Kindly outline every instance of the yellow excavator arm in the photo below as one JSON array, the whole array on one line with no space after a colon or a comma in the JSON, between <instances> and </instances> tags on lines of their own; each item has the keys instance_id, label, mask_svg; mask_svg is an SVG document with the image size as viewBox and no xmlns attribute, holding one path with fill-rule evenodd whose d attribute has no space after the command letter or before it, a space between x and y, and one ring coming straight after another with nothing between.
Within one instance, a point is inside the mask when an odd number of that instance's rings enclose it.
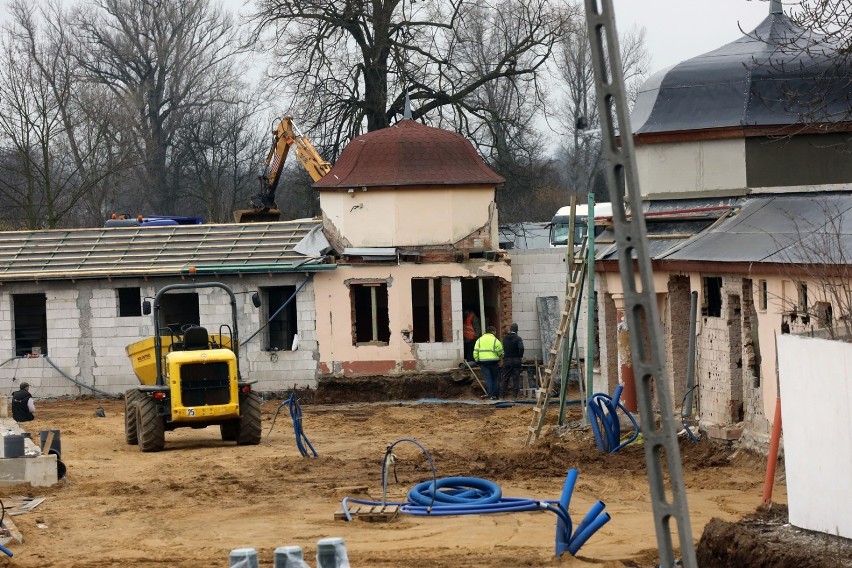
<instances>
[{"instance_id":1,"label":"yellow excavator arm","mask_svg":"<svg viewBox=\"0 0 852 568\"><path fill-rule=\"evenodd\" d=\"M323 160L310 141L295 125L291 116L284 116L272 130L273 140L265 162L264 169L260 177L260 193L251 199L252 210L242 210L235 213L236 221L241 222L274 221L279 219L280 212L275 201L275 196L286 159L292 147L296 157L315 182L331 171L331 164Z\"/></svg>"}]
</instances>

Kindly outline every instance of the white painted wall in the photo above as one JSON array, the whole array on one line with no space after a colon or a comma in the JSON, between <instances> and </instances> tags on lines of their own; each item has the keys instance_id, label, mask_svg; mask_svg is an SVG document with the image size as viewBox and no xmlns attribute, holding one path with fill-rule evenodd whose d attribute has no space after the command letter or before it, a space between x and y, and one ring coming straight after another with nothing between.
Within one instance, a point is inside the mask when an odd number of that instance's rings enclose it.
<instances>
[{"instance_id":1,"label":"white painted wall","mask_svg":"<svg viewBox=\"0 0 852 568\"><path fill-rule=\"evenodd\" d=\"M673 193L720 190L743 190L747 187L745 153L745 138L735 139L636 145L637 168L643 196L651 195L658 196Z\"/></svg>"},{"instance_id":2,"label":"white painted wall","mask_svg":"<svg viewBox=\"0 0 852 568\"><path fill-rule=\"evenodd\" d=\"M495 191L493 187L462 187L454 186L450 188L434 188L422 189L404 188L355 190L351 193L336 191L320 191L320 202L323 213L353 247L389 247L451 244L462 239L491 221L490 234L492 248L496 248L498 225L496 212L493 207ZM489 248L485 242L473 248Z\"/></svg>"},{"instance_id":3,"label":"white painted wall","mask_svg":"<svg viewBox=\"0 0 852 568\"><path fill-rule=\"evenodd\" d=\"M852 430L852 345L844 342L810 338L805 336L781 335L778 339L778 360L780 377L783 437L790 524L806 529L852 538L852 444L848 441Z\"/></svg>"}]
</instances>

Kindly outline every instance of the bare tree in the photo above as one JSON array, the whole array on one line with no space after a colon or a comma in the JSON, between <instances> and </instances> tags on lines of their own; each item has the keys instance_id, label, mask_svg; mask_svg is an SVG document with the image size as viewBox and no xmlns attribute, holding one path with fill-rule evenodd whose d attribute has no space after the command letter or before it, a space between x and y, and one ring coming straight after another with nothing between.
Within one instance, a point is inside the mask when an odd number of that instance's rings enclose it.
<instances>
[{"instance_id":1,"label":"bare tree","mask_svg":"<svg viewBox=\"0 0 852 568\"><path fill-rule=\"evenodd\" d=\"M779 122L789 126L779 129L778 134L784 136L807 131L818 125L819 132L834 131L848 131L848 124L852 117L852 5L846 0L799 0L789 14L794 26L784 21L769 28L760 28L748 34L756 40L772 46L772 50L748 63L752 77L760 77L768 85L756 95L767 108L779 114ZM781 12L781 2L772 9Z\"/></svg>"},{"instance_id":2,"label":"bare tree","mask_svg":"<svg viewBox=\"0 0 852 568\"><path fill-rule=\"evenodd\" d=\"M0 190L12 216L29 229L77 224L71 215L104 178L109 169L115 162L113 153L105 150L106 130L103 121L86 114L80 102L82 91L75 82L76 70L68 56L69 38L66 32L64 15L58 2L34 4L17 0L10 5L11 21L6 27L2 47L4 63L0 72L3 76L0 88L0 132L5 135L6 155L2 166L6 174L0 177Z\"/></svg>"},{"instance_id":3,"label":"bare tree","mask_svg":"<svg viewBox=\"0 0 852 568\"><path fill-rule=\"evenodd\" d=\"M195 203L191 205L192 210L203 211L205 218L213 222L232 222L234 210L248 207L251 194L257 191L259 164L267 149L266 128L262 128L257 118L257 102L237 104L214 104L194 112L179 133L176 151L182 154L178 161L184 166L186 196Z\"/></svg>"},{"instance_id":4,"label":"bare tree","mask_svg":"<svg viewBox=\"0 0 852 568\"><path fill-rule=\"evenodd\" d=\"M494 108L484 109L481 103L489 98L480 91L497 80L536 81L561 34L567 19L561 4L552 0L507 1L492 5L484 0L409 0L318 2L311 0L256 0L257 10L255 17L258 38L268 33L275 58L272 74L292 102L293 112L309 125L316 141L328 141L326 154L336 157L346 142L366 129L371 132L388 126L404 112L406 91L412 102L414 120L428 117L438 125L449 124L463 131L469 117L475 117L477 129L485 118L489 121L501 121ZM483 18L495 29L482 29ZM476 58L487 51L488 61ZM488 42L485 47L475 44L480 41Z\"/></svg>"},{"instance_id":5,"label":"bare tree","mask_svg":"<svg viewBox=\"0 0 852 568\"><path fill-rule=\"evenodd\" d=\"M218 103L234 103L236 69L234 65L240 52L237 30L232 17L206 0L89 0L77 13L74 21L80 44L77 59L90 80L106 86L115 96L133 127L126 137L134 144L144 166L144 189L150 192L148 202L157 213L174 212L181 195L177 182L181 176L173 161L176 135L191 111Z\"/></svg>"},{"instance_id":6,"label":"bare tree","mask_svg":"<svg viewBox=\"0 0 852 568\"><path fill-rule=\"evenodd\" d=\"M852 208L843 195L816 195L811 198L813 214L804 216L792 207L785 213L791 228L788 233L772 235L778 251L775 256L780 260L780 272L795 284L796 296L777 299L782 310L783 331L804 332L823 328L830 339L852 338L852 252L848 245L850 233L849 223L852 218Z\"/></svg>"},{"instance_id":7,"label":"bare tree","mask_svg":"<svg viewBox=\"0 0 852 568\"><path fill-rule=\"evenodd\" d=\"M591 58L591 48L584 20L575 20L560 47L555 60L565 97L561 106L560 121L567 135L560 151L565 169L565 180L571 192L583 198L589 193L595 193L598 199L608 202L607 189L597 182L600 175L601 153L599 133L600 125L596 100L594 75ZM631 103L635 98L641 83L647 75L650 59L645 46L645 30L634 28L621 35L619 42L625 79ZM596 188L603 190L596 192Z\"/></svg>"}]
</instances>

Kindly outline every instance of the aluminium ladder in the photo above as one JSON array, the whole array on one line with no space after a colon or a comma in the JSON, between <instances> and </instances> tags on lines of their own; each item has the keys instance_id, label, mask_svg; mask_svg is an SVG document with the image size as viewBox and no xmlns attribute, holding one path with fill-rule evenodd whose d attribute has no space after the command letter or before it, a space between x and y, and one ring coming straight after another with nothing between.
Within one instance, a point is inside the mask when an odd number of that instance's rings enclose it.
<instances>
[{"instance_id":1,"label":"aluminium ladder","mask_svg":"<svg viewBox=\"0 0 852 568\"><path fill-rule=\"evenodd\" d=\"M536 441L540 435L544 422L547 409L555 383L555 373L561 357L565 336L575 322L575 313L578 309L585 274L586 260L589 237L589 230L584 237L578 250L574 250L573 236L574 216L574 206L572 212L569 225L569 237L568 248L566 252L567 274L565 300L559 324L543 375L542 382L536 390L536 406L532 409L534 413L529 427L525 445L530 445ZM562 364L569 364L570 360L566 362Z\"/></svg>"}]
</instances>

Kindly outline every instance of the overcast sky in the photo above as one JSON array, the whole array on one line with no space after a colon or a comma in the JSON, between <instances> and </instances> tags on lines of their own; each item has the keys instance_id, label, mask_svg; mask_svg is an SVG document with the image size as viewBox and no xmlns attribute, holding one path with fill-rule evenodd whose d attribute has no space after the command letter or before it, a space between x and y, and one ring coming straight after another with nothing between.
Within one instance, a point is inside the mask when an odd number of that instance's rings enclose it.
<instances>
[{"instance_id":1,"label":"overcast sky","mask_svg":"<svg viewBox=\"0 0 852 568\"><path fill-rule=\"evenodd\" d=\"M622 32L628 30L635 24L646 29L646 46L652 58L651 73L709 51L740 38L744 34L739 30L752 31L769 13L769 2L761 0L613 0L617 29ZM794 1L785 0L785 12L789 14Z\"/></svg>"}]
</instances>

